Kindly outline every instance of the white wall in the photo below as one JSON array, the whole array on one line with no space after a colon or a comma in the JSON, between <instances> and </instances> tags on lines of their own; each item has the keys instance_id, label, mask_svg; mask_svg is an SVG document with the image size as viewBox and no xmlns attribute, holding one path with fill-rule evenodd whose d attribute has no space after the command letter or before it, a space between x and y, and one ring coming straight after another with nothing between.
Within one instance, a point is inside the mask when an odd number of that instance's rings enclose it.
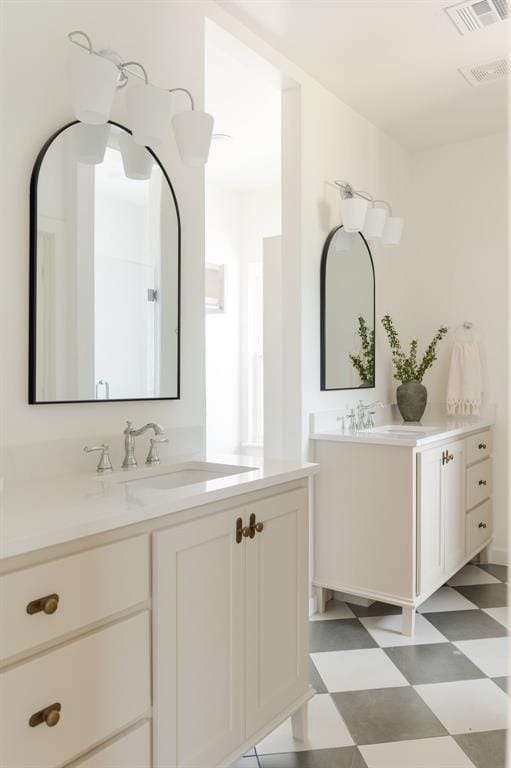
<instances>
[{"instance_id":1,"label":"white wall","mask_svg":"<svg viewBox=\"0 0 511 768\"><path fill-rule=\"evenodd\" d=\"M206 186L206 263L224 265L225 295L224 312L206 314L206 399L207 421L207 453L237 453L241 442L241 383L240 344L241 326L240 303L242 235L240 194L235 190L226 188L208 180Z\"/></svg>"},{"instance_id":2,"label":"white wall","mask_svg":"<svg viewBox=\"0 0 511 768\"><path fill-rule=\"evenodd\" d=\"M341 223L338 191L327 184L328 180L341 179L348 180L357 188L370 191L376 198L390 200L397 215L403 215L407 221L410 213L411 170L409 153L372 124L324 90L308 84L302 87L301 102L302 128L301 144L302 184L302 365L302 448L305 456L308 451L309 414L314 411L341 409L359 399L380 399L386 402L393 401L394 385L390 375L387 346L382 334L380 319L386 312L393 313L400 304L403 290L399 274L410 256L411 233L407 222L399 248L371 245L376 279L376 387L372 389L320 392L320 263L323 244L329 232Z\"/></svg>"},{"instance_id":3,"label":"white wall","mask_svg":"<svg viewBox=\"0 0 511 768\"><path fill-rule=\"evenodd\" d=\"M182 85L192 90L199 108L203 100L204 59L204 8L208 3L134 1L120 4L116 0L60 2L15 0L1 3L1 101L3 118L1 128L2 203L2 246L0 292L0 359L2 382L0 425L2 445L23 445L61 439L97 439L110 435L119 438L126 417L137 423L158 420L168 427L194 429L196 447L201 448L205 412L203 292L204 248L203 171L182 166L171 134L157 152L173 182L180 208L182 227L182 332L181 401L169 402L31 406L27 404L29 185L32 166L42 145L55 130L73 119L69 86L67 58L70 46L65 34L79 28L88 32L97 48L116 48L126 57L142 61L157 84ZM125 125L126 119L122 95L117 95L112 118Z\"/></svg>"},{"instance_id":4,"label":"white wall","mask_svg":"<svg viewBox=\"0 0 511 768\"><path fill-rule=\"evenodd\" d=\"M484 373L484 402L497 405L494 450L494 558L503 559L507 553L508 484L508 256L507 137L503 134L454 144L416 153L412 162L412 185L413 201L410 223L413 247L400 275L401 285L407 286L396 309L396 321L426 340L442 322L453 329L465 320L473 322L480 340ZM452 331L439 349L438 361L424 379L432 402L445 402L450 353L454 333Z\"/></svg>"}]
</instances>

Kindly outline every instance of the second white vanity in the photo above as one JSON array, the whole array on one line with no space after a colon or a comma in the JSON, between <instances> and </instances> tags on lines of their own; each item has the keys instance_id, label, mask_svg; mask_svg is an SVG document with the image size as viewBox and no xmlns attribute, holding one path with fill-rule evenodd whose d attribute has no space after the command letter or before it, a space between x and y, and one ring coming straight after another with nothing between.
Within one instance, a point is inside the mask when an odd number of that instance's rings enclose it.
<instances>
[{"instance_id":1,"label":"second white vanity","mask_svg":"<svg viewBox=\"0 0 511 768\"><path fill-rule=\"evenodd\" d=\"M315 481L314 504L314 549L313 582L317 589L320 611L324 610L326 589L401 606L403 610L403 634L414 634L415 609L466 563L481 552L481 558L492 537L491 503L492 485L492 418L458 420L439 417L422 425L405 425L395 422L346 435L339 429L335 414L315 414L312 418L313 459L321 464L321 472Z\"/></svg>"},{"instance_id":2,"label":"second white vanity","mask_svg":"<svg viewBox=\"0 0 511 768\"><path fill-rule=\"evenodd\" d=\"M177 465L112 473L106 477L83 475L46 483L5 483L1 497L0 626L0 765L10 768L171 768L227 766L291 715L295 737L305 738L307 701L314 693L308 682L308 480L316 466L271 461L255 467L192 462Z\"/></svg>"}]
</instances>

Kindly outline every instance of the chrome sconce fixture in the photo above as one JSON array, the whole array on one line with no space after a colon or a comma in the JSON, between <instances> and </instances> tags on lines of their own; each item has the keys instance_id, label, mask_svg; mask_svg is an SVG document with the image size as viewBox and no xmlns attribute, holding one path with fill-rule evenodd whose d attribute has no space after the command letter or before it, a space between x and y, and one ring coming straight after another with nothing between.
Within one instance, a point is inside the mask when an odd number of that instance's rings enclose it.
<instances>
[{"instance_id":1,"label":"chrome sconce fixture","mask_svg":"<svg viewBox=\"0 0 511 768\"><path fill-rule=\"evenodd\" d=\"M74 113L77 119L84 123L99 125L108 122L116 91L124 88L132 76L144 82L129 88L126 94L126 105L134 142L142 146L156 146L162 142L172 126L180 156L185 164L195 167L202 167L207 161L210 147L214 121L212 116L202 111L196 110L192 94L186 88L180 87L164 89L150 83L146 70L141 63L134 61L124 61L120 55L110 50L94 51L90 37L84 32L78 30L68 33L68 39L82 51L73 51L71 67ZM178 112L172 117L172 93L184 93L190 101L190 109Z\"/></svg>"},{"instance_id":2,"label":"chrome sconce fixture","mask_svg":"<svg viewBox=\"0 0 511 768\"><path fill-rule=\"evenodd\" d=\"M399 245L404 225L404 218L393 216L391 205L383 200L375 200L369 192L355 190L349 182L338 180L334 182L341 194L341 212L344 230L348 232L362 232L368 240L380 239L384 245Z\"/></svg>"}]
</instances>

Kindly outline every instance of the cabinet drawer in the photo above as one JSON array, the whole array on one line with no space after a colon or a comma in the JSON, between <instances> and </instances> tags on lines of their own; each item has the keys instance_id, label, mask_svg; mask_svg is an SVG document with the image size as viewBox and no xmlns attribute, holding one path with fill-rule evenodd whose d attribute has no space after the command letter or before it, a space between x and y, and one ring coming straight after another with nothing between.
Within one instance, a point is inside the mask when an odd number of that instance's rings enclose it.
<instances>
[{"instance_id":1,"label":"cabinet drawer","mask_svg":"<svg viewBox=\"0 0 511 768\"><path fill-rule=\"evenodd\" d=\"M484 544L492 535L492 507L491 500L484 501L484 503L467 513L466 530L466 554L469 555L481 548Z\"/></svg>"},{"instance_id":2,"label":"cabinet drawer","mask_svg":"<svg viewBox=\"0 0 511 768\"><path fill-rule=\"evenodd\" d=\"M0 765L11 768L54 768L67 762L76 755L86 751L144 715L150 707L150 659L149 614L144 612L0 673ZM44 721L32 728L28 722L32 715L56 703L61 705L60 720L51 728Z\"/></svg>"},{"instance_id":3,"label":"cabinet drawer","mask_svg":"<svg viewBox=\"0 0 511 768\"><path fill-rule=\"evenodd\" d=\"M94 754L72 764L67 768L151 768L151 729L149 721L145 722L106 746L94 752Z\"/></svg>"},{"instance_id":4,"label":"cabinet drawer","mask_svg":"<svg viewBox=\"0 0 511 768\"><path fill-rule=\"evenodd\" d=\"M470 436L466 439L467 453L467 464L471 464L477 461L481 460L490 456L492 447L492 434L490 430Z\"/></svg>"},{"instance_id":5,"label":"cabinet drawer","mask_svg":"<svg viewBox=\"0 0 511 768\"><path fill-rule=\"evenodd\" d=\"M146 535L101 547L39 565L0 577L0 659L4 659L86 626L146 600L149 596L149 543ZM59 595L55 613L47 614L42 610L29 614L26 607L35 600L52 595Z\"/></svg>"},{"instance_id":6,"label":"cabinet drawer","mask_svg":"<svg viewBox=\"0 0 511 768\"><path fill-rule=\"evenodd\" d=\"M491 496L492 492L492 459L487 459L468 468L466 474L466 503L467 509L470 509Z\"/></svg>"}]
</instances>

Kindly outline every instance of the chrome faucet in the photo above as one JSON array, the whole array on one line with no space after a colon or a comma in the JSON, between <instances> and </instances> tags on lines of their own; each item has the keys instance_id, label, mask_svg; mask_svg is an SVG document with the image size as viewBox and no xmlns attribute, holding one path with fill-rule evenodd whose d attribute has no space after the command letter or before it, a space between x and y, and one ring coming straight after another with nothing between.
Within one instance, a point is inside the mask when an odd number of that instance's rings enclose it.
<instances>
[{"instance_id":1,"label":"chrome faucet","mask_svg":"<svg viewBox=\"0 0 511 768\"><path fill-rule=\"evenodd\" d=\"M123 469L134 468L138 466L135 455L135 438L141 435L151 428L156 436L160 436L164 434L164 430L162 426L156 423L151 422L138 429L133 429L131 420L126 422L127 425L123 433L125 437L125 456L122 465ZM156 453L156 461L155 458L154 444L152 444L146 463L152 464L159 463L159 458ZM164 439L157 442L165 442L168 440Z\"/></svg>"},{"instance_id":2,"label":"chrome faucet","mask_svg":"<svg viewBox=\"0 0 511 768\"><path fill-rule=\"evenodd\" d=\"M372 410L377 406L383 408L385 407L382 401L375 401L369 404L364 404L362 400L360 400L357 407L356 429L365 429L374 427L374 421L373 417L376 411Z\"/></svg>"}]
</instances>

